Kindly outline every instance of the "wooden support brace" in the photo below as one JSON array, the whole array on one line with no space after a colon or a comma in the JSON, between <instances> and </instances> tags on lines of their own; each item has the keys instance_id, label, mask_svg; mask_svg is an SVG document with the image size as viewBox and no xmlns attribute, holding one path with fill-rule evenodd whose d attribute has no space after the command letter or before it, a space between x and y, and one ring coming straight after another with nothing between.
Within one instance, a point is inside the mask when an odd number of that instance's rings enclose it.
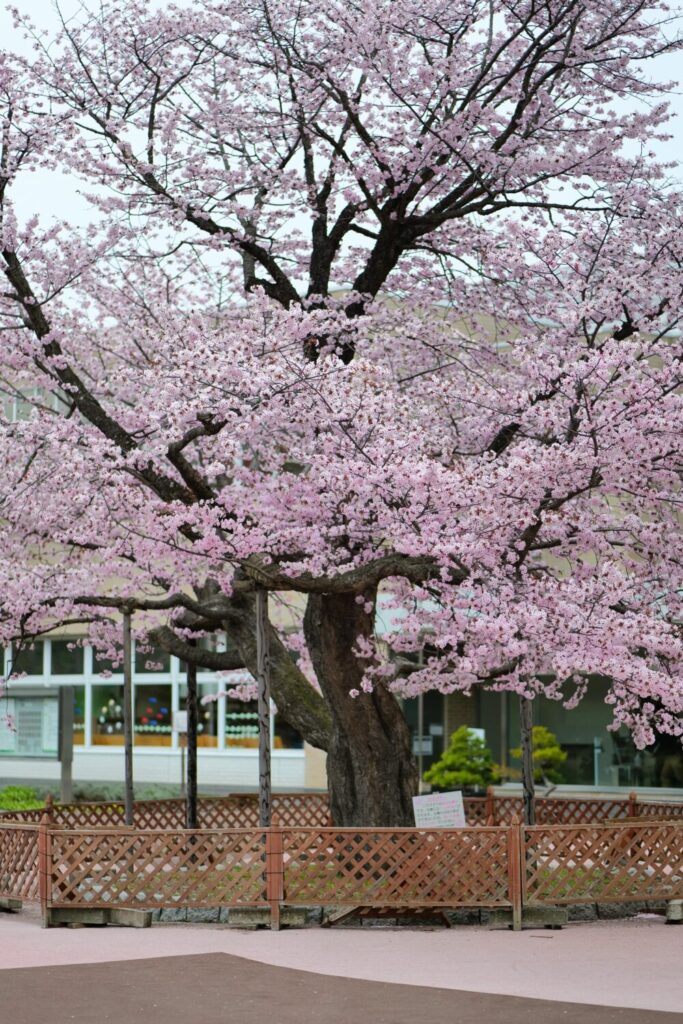
<instances>
[{"instance_id":1,"label":"wooden support brace","mask_svg":"<svg viewBox=\"0 0 683 1024\"><path fill-rule=\"evenodd\" d=\"M271 920L271 930L280 930L280 914L281 906L284 896L284 868L282 834L281 828L276 825L270 827L265 834L266 888L266 897L270 906Z\"/></svg>"}]
</instances>

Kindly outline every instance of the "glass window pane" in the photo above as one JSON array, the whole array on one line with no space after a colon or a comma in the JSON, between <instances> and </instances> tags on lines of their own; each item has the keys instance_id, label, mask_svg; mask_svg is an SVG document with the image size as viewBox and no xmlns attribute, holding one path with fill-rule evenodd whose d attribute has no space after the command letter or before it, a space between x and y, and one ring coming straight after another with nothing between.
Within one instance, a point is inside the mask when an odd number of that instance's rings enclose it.
<instances>
[{"instance_id":1,"label":"glass window pane","mask_svg":"<svg viewBox=\"0 0 683 1024\"><path fill-rule=\"evenodd\" d=\"M73 641L62 641L52 640L51 645L51 670L53 675L82 675L84 670L84 651L82 647L74 645Z\"/></svg>"},{"instance_id":2,"label":"glass window pane","mask_svg":"<svg viewBox=\"0 0 683 1024\"><path fill-rule=\"evenodd\" d=\"M92 706L92 745L115 746L123 745L123 687L119 685L94 685L93 689Z\"/></svg>"},{"instance_id":3,"label":"glass window pane","mask_svg":"<svg viewBox=\"0 0 683 1024\"><path fill-rule=\"evenodd\" d=\"M28 675L43 675L43 641L37 641L31 645L22 645L19 649L13 648L11 671L13 673L25 673Z\"/></svg>"},{"instance_id":4,"label":"glass window pane","mask_svg":"<svg viewBox=\"0 0 683 1024\"><path fill-rule=\"evenodd\" d=\"M276 714L274 722L274 749L303 749L303 739L299 732L284 721L280 715Z\"/></svg>"},{"instance_id":5,"label":"glass window pane","mask_svg":"<svg viewBox=\"0 0 683 1024\"><path fill-rule=\"evenodd\" d=\"M205 705L201 704L202 697L215 693L215 687L210 684L199 684L198 689L198 735L197 742L198 748L216 748L218 744L218 701L212 701ZM179 709L184 710L186 706L187 687L183 682L179 687Z\"/></svg>"},{"instance_id":6,"label":"glass window pane","mask_svg":"<svg viewBox=\"0 0 683 1024\"><path fill-rule=\"evenodd\" d=\"M135 661L135 674L145 674L157 672L170 672L170 655L159 648L151 648L146 651L139 650L136 644Z\"/></svg>"},{"instance_id":7,"label":"glass window pane","mask_svg":"<svg viewBox=\"0 0 683 1024\"><path fill-rule=\"evenodd\" d=\"M239 701L230 698L226 699L226 747L257 747L259 734L258 723L257 701Z\"/></svg>"},{"instance_id":8,"label":"glass window pane","mask_svg":"<svg viewBox=\"0 0 683 1024\"><path fill-rule=\"evenodd\" d=\"M122 673L123 669L122 660L118 660L116 664L111 660L99 655L97 651L93 648L93 671L95 674L106 673Z\"/></svg>"},{"instance_id":9,"label":"glass window pane","mask_svg":"<svg viewBox=\"0 0 683 1024\"><path fill-rule=\"evenodd\" d=\"M85 686L74 686L74 711L73 740L74 746L83 746L85 741Z\"/></svg>"},{"instance_id":10,"label":"glass window pane","mask_svg":"<svg viewBox=\"0 0 683 1024\"><path fill-rule=\"evenodd\" d=\"M134 688L134 743L138 746L170 746L172 739L172 688L170 684L136 684Z\"/></svg>"}]
</instances>

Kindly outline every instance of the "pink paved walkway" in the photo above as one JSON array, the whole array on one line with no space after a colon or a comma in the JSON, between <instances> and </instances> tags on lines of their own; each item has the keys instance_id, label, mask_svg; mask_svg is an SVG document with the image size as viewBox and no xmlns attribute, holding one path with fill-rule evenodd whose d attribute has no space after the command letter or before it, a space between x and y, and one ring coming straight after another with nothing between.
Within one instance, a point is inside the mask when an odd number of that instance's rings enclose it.
<instances>
[{"instance_id":1,"label":"pink paved walkway","mask_svg":"<svg viewBox=\"0 0 683 1024\"><path fill-rule=\"evenodd\" d=\"M386 929L294 930L277 933L238 931L217 925L156 925L146 931L120 928L41 929L34 911L25 911L20 915L0 915L0 968L13 968L90 963L197 954L226 953L268 964L328 975L420 986L532 997L538 999L677 1012L683 1024L683 926L666 926L661 918L641 918L629 921L574 924L561 931L532 930L518 934L469 926L443 930Z\"/></svg>"}]
</instances>

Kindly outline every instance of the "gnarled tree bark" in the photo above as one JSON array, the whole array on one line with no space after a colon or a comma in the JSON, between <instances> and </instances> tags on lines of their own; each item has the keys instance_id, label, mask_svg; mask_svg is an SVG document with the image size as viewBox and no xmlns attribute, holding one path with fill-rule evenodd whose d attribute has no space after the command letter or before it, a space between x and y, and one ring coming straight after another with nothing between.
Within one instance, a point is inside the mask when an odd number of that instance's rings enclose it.
<instances>
[{"instance_id":1,"label":"gnarled tree bark","mask_svg":"<svg viewBox=\"0 0 683 1024\"><path fill-rule=\"evenodd\" d=\"M410 732L397 700L383 685L377 685L372 692L352 698L349 694L352 689L361 689L364 667L354 650L359 636L371 637L374 630L375 592L364 596L363 604L352 594L309 595L304 625L309 650L321 689L331 712L332 724L327 763L331 810L335 824L342 826L409 826L414 824L412 797L417 793L418 775L411 748ZM365 610L369 601L372 610Z\"/></svg>"}]
</instances>

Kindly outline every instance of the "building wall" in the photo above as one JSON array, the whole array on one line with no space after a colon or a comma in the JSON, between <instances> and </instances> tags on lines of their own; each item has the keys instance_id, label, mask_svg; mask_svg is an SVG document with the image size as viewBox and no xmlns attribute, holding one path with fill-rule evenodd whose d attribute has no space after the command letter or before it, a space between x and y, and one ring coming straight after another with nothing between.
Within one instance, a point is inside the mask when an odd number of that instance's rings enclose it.
<instances>
[{"instance_id":1,"label":"building wall","mask_svg":"<svg viewBox=\"0 0 683 1024\"><path fill-rule=\"evenodd\" d=\"M460 727L464 725L474 728L479 726L479 719L480 715L478 695L474 694L467 696L461 692L455 692L444 696L444 728L446 740Z\"/></svg>"},{"instance_id":2,"label":"building wall","mask_svg":"<svg viewBox=\"0 0 683 1024\"><path fill-rule=\"evenodd\" d=\"M683 752L678 740L662 736L652 747L644 751L637 750L626 730L611 731L612 707L604 702L608 683L597 677L590 682L586 695L575 709L569 711L559 702L539 697L534 702L534 724L544 726L554 733L568 757L561 770L564 783L571 785L595 785L599 787L651 788L683 787ZM508 751L520 744L518 697L512 694L482 692L480 725L485 731L485 739L498 763L519 767Z\"/></svg>"},{"instance_id":3,"label":"building wall","mask_svg":"<svg viewBox=\"0 0 683 1024\"><path fill-rule=\"evenodd\" d=\"M258 752L254 750L235 752L200 751L198 753L198 781L200 792L203 786L223 787L227 793L233 788L258 788ZM74 750L73 775L74 783L99 782L122 782L124 775L123 750L78 750ZM181 750L135 750L133 772L136 783L163 783L180 785L181 773ZM0 785L35 780L59 782L61 765L55 760L38 760L1 758L0 763ZM310 787L306 780L306 757L303 751L274 751L272 758L272 783L275 788L297 791Z\"/></svg>"},{"instance_id":4,"label":"building wall","mask_svg":"<svg viewBox=\"0 0 683 1024\"><path fill-rule=\"evenodd\" d=\"M111 691L121 703L122 676L120 671L106 677L97 671L92 648L77 649L77 671L65 672L71 656L62 639L54 638L37 647L24 663L29 674L10 681L0 717L29 699L42 707L56 706L55 698L62 686L74 686L78 713L75 718L73 776L75 782L121 782L124 776L120 705L114 725L102 705ZM184 738L172 729L173 714L183 708L184 671L176 658L170 658L162 671L148 669L147 656L140 656L134 676L134 779L139 783L180 783ZM201 707L198 764L199 786L253 788L258 786L257 726L253 707L221 697ZM22 730L21 715L17 719L17 733L0 720L0 783L59 779L60 767L56 757L56 722L53 714L54 736L39 715L33 717L30 748L25 742L11 750ZM312 788L324 788L324 776L312 747L305 750L300 736L279 721L274 711L271 720L273 786L281 789L300 790L306 786L306 758L315 762L309 770ZM233 681L229 676L199 671L198 678L200 697L215 694L242 680L243 672ZM48 757L33 756L42 752L46 731L52 738L46 748L54 752ZM164 711L157 723L154 715L140 717L151 711ZM10 671L10 652L6 652L6 671Z\"/></svg>"}]
</instances>

